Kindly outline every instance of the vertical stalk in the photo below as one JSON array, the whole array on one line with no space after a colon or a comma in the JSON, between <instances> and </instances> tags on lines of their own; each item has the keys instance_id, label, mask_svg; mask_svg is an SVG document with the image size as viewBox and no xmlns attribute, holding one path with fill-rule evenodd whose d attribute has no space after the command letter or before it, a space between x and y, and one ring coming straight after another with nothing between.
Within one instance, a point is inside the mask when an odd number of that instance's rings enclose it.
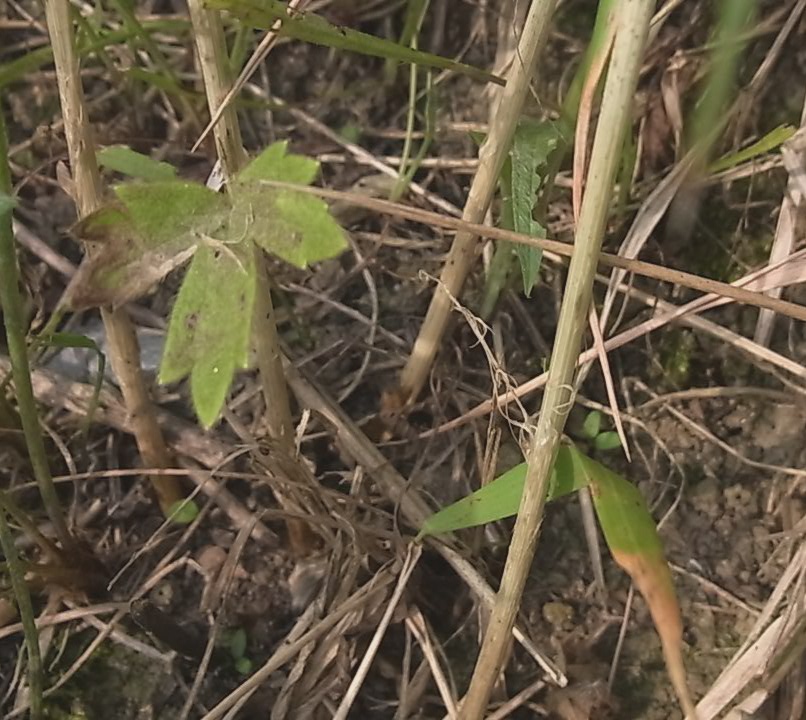
<instances>
[{"instance_id":1,"label":"vertical stalk","mask_svg":"<svg viewBox=\"0 0 806 720\"><path fill-rule=\"evenodd\" d=\"M247 156L243 147L237 115L232 104L219 111L232 85L231 68L227 54L223 30L218 13L203 7L202 0L188 0L188 4L211 117L218 119L213 128L215 144L225 179L233 176L246 164ZM269 438L277 444L279 453L294 458L294 428L272 300L267 260L261 248L254 244L256 271L256 296L253 316L252 333L256 347L257 361L265 402ZM299 556L306 555L313 545L313 532L306 522L297 518L287 518L286 522L291 550ZM280 492L275 494L281 506L292 509Z\"/></svg>"},{"instance_id":2,"label":"vertical stalk","mask_svg":"<svg viewBox=\"0 0 806 720\"><path fill-rule=\"evenodd\" d=\"M253 326L258 365L266 407L269 436L289 451L293 448L294 430L286 381L282 366L280 349L265 257L261 249L255 246L257 284ZM231 85L230 68L222 25L217 12L203 8L202 0L189 0L189 7L210 113L215 116ZM225 178L233 177L246 163L247 156L243 147L239 125L234 107L230 105L224 109L213 129L217 152Z\"/></svg>"},{"instance_id":3,"label":"vertical stalk","mask_svg":"<svg viewBox=\"0 0 806 720\"><path fill-rule=\"evenodd\" d=\"M575 370L592 295L592 285L603 236L625 130L629 121L631 108L655 0L622 0L616 11L616 38L606 82L576 238L576 251L572 257L551 360L548 380L537 425L530 442L525 486L499 591L466 699L462 707L462 718L476 720L483 717L494 683L505 661L512 629L534 553L548 490L549 478L573 396Z\"/></svg>"},{"instance_id":4,"label":"vertical stalk","mask_svg":"<svg viewBox=\"0 0 806 720\"><path fill-rule=\"evenodd\" d=\"M75 199L79 216L83 217L98 209L103 203L103 191L95 153L95 147L84 98L68 0L45 0L46 17L53 51L68 150L75 188ZM164 441L140 366L139 347L134 327L124 308L113 310L103 308L101 312L107 337L112 367L118 379L127 410L132 419L135 438L144 464L149 467L163 468L171 466L171 457ZM175 477L153 475L150 479L163 513L167 514L175 503L183 498L179 484Z\"/></svg>"},{"instance_id":5,"label":"vertical stalk","mask_svg":"<svg viewBox=\"0 0 806 720\"><path fill-rule=\"evenodd\" d=\"M462 219L468 222L482 223L493 196L500 172L510 147L524 100L528 91L536 59L543 45L556 0L532 0L514 60L507 77L507 83L502 93L499 108L487 138L479 151L479 167L471 186ZM399 392L402 403L410 402L418 395L426 381L446 328L452 308L451 296L459 296L476 254L477 236L461 230L455 237L426 315L410 356L401 374Z\"/></svg>"},{"instance_id":6,"label":"vertical stalk","mask_svg":"<svg viewBox=\"0 0 806 720\"><path fill-rule=\"evenodd\" d=\"M25 573L19 559L15 545L8 524L4 507L0 507L0 546L6 559L6 564L22 622L28 661L27 669L29 688L30 716L31 720L39 720L42 716L43 684L43 673L38 636L29 590L24 577Z\"/></svg>"},{"instance_id":7,"label":"vertical stalk","mask_svg":"<svg viewBox=\"0 0 806 720\"><path fill-rule=\"evenodd\" d=\"M0 301L2 308L18 408L32 469L46 510L64 550L69 550L75 545L67 527L50 471L45 447L39 425L29 368L23 310L19 290L19 280L12 228L12 218L10 209L4 213L0 212ZM8 159L8 145L4 118L0 112L0 192L10 196L12 190Z\"/></svg>"}]
</instances>

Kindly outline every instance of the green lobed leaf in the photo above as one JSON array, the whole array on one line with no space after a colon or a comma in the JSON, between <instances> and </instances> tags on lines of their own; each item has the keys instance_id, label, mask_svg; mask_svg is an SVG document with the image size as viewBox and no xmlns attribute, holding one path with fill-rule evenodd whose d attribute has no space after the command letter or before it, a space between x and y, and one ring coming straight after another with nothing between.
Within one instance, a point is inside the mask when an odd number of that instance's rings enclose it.
<instances>
[{"instance_id":1,"label":"green lobed leaf","mask_svg":"<svg viewBox=\"0 0 806 720\"><path fill-rule=\"evenodd\" d=\"M331 258L342 252L347 246L343 230L330 214L327 204L318 198L289 190L263 187L255 183L242 183L237 181L232 184L233 206L233 226L244 228L245 236L267 251L300 268L305 268L311 263Z\"/></svg>"},{"instance_id":2,"label":"green lobed leaf","mask_svg":"<svg viewBox=\"0 0 806 720\"><path fill-rule=\"evenodd\" d=\"M252 314L255 296L255 270L253 249L246 243L228 245L220 242L202 245L193 259L172 311L159 376L160 383L170 383L191 375L191 394L195 410L202 425L209 428L218 417L236 370L247 366Z\"/></svg>"},{"instance_id":3,"label":"green lobed leaf","mask_svg":"<svg viewBox=\"0 0 806 720\"><path fill-rule=\"evenodd\" d=\"M97 158L100 165L109 169L134 178L151 181L168 180L174 179L176 175L176 169L168 163L154 160L148 156L137 152L124 145L114 145L102 149L97 152Z\"/></svg>"},{"instance_id":4,"label":"green lobed leaf","mask_svg":"<svg viewBox=\"0 0 806 720\"><path fill-rule=\"evenodd\" d=\"M557 148L560 138L560 133L556 124L549 121L539 122L527 119L519 123L514 136L511 154L511 198L513 229L517 232L540 238L546 238L546 229L533 218L533 212L538 193L544 182L548 157ZM516 249L519 257L525 295L530 295L538 276L542 255L540 249L518 244Z\"/></svg>"},{"instance_id":5,"label":"green lobed leaf","mask_svg":"<svg viewBox=\"0 0 806 720\"><path fill-rule=\"evenodd\" d=\"M288 153L285 141L272 144L250 162L230 185L233 207L230 223L232 236L240 231L243 238L248 238L267 251L300 268L305 268L309 264L336 256L348 246L343 230L330 214L327 204L321 199L291 190L271 188L261 184L263 180L273 180L306 185L314 181L319 168L318 162L307 157Z\"/></svg>"},{"instance_id":6,"label":"green lobed leaf","mask_svg":"<svg viewBox=\"0 0 806 720\"><path fill-rule=\"evenodd\" d=\"M248 163L246 167L239 172L236 179L240 183L263 180L280 181L304 185L309 185L314 181L319 170L319 163L315 160L304 155L292 154L287 153L287 141L279 141L270 145Z\"/></svg>"},{"instance_id":7,"label":"green lobed leaf","mask_svg":"<svg viewBox=\"0 0 806 720\"><path fill-rule=\"evenodd\" d=\"M170 180L144 183L126 183L114 187L115 193L125 206L136 230L150 248L176 242L180 237L183 244L190 244L198 241L200 234L214 235L226 225L227 198L202 184L183 180Z\"/></svg>"},{"instance_id":8,"label":"green lobed leaf","mask_svg":"<svg viewBox=\"0 0 806 720\"><path fill-rule=\"evenodd\" d=\"M106 205L77 223L71 231L79 239L89 244L91 251L70 284L69 304L75 310L104 305L120 305L146 294L171 271L188 260L205 237L217 236L228 220L229 204L227 198L199 184L180 180L127 183L114 188L119 201Z\"/></svg>"},{"instance_id":9,"label":"green lobed leaf","mask_svg":"<svg viewBox=\"0 0 806 720\"><path fill-rule=\"evenodd\" d=\"M252 26L265 29L272 28L279 19L282 23L278 34L323 46L360 53L366 55L458 72L483 82L491 82L501 85L505 84L502 79L483 70L436 55L412 49L394 42L348 28L331 24L324 17L308 12L290 11L287 4L274 0L209 0L207 5L212 8L228 10Z\"/></svg>"}]
</instances>

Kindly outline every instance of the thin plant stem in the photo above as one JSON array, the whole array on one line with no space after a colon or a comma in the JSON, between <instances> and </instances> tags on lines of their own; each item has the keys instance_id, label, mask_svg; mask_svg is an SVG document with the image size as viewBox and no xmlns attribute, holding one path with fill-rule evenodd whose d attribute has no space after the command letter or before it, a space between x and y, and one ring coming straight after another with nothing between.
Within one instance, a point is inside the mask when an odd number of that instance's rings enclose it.
<instances>
[{"instance_id":1,"label":"thin plant stem","mask_svg":"<svg viewBox=\"0 0 806 720\"><path fill-rule=\"evenodd\" d=\"M42 717L44 680L38 635L30 594L24 575L24 570L20 561L6 517L5 510L0 507L0 544L6 559L6 566L16 600L23 628L28 663L27 668L29 691L30 715L31 720L38 720Z\"/></svg>"},{"instance_id":2,"label":"thin plant stem","mask_svg":"<svg viewBox=\"0 0 806 720\"><path fill-rule=\"evenodd\" d=\"M40 428L30 376L22 302L19 290L19 280L13 234L11 209L0 216L0 302L2 306L5 328L20 419L33 472L46 510L59 540L66 551L75 544L67 527L65 519L51 475L44 443ZM11 190L11 180L8 162L8 145L4 117L0 112L0 192L10 196Z\"/></svg>"},{"instance_id":3,"label":"thin plant stem","mask_svg":"<svg viewBox=\"0 0 806 720\"><path fill-rule=\"evenodd\" d=\"M219 112L219 107L232 85L231 66L227 53L222 24L218 12L204 8L201 0L189 0L188 4L193 25L199 59L211 116L219 118L213 128L215 144L225 179L231 178L246 164L248 157L243 147L240 129L235 108L230 105ZM294 427L272 299L270 279L265 255L261 248L254 244L256 272L256 296L253 314L252 335L256 350L257 362L266 408L266 417L269 438L278 444L278 452L294 459ZM313 546L313 532L306 521L289 517L286 521L290 546L296 555L306 555ZM279 492L276 496L281 506L295 510Z\"/></svg>"},{"instance_id":4,"label":"thin plant stem","mask_svg":"<svg viewBox=\"0 0 806 720\"><path fill-rule=\"evenodd\" d=\"M501 169L508 153L523 103L526 97L537 57L544 43L556 0L533 0L526 19L515 59L508 74L506 86L502 93L499 109L486 139L479 152L479 168L473 180L463 214L463 220L477 224L482 222L491 202ZM399 399L402 403L409 403L418 395L425 383L432 366L448 323L452 308L451 297L459 296L476 254L477 235L467 232L458 232L453 242L425 318L411 353L400 376Z\"/></svg>"},{"instance_id":5,"label":"thin plant stem","mask_svg":"<svg viewBox=\"0 0 806 720\"><path fill-rule=\"evenodd\" d=\"M499 590L468 692L462 707L462 718L476 720L483 717L494 684L506 662L511 634L533 558L549 486L549 480L567 416L573 401L574 376L583 333L587 325L594 276L603 236L625 130L629 121L631 108L655 0L623 0L619 5L616 17L616 36L592 152L586 192L584 196L576 238L577 252L572 256L551 360L548 380L537 425L530 439L525 486Z\"/></svg>"},{"instance_id":6,"label":"thin plant stem","mask_svg":"<svg viewBox=\"0 0 806 720\"><path fill-rule=\"evenodd\" d=\"M257 288L252 332L256 347L257 359L266 407L269 434L272 439L281 443L286 450L293 447L294 429L285 377L282 366L275 316L271 296L269 278L262 250L256 246ZM210 114L216 114L218 107L231 85L230 70L222 26L218 14L214 11L205 9L199 0L190 0L189 5ZM225 178L233 177L246 163L247 156L243 147L239 125L234 107L230 106L223 110L213 130L216 148Z\"/></svg>"},{"instance_id":7,"label":"thin plant stem","mask_svg":"<svg viewBox=\"0 0 806 720\"><path fill-rule=\"evenodd\" d=\"M75 199L79 216L83 217L100 208L103 202L103 191L95 153L95 146L83 92L73 27L70 17L70 7L67 0L46 0L45 7L48 29L51 39L67 143L75 190ZM111 364L119 383L126 407L132 419L136 441L144 463L148 467L171 467L171 457L164 440L140 365L140 350L134 326L124 308L102 309L101 313L107 338ZM154 475L149 477L162 511L168 516L173 506L183 498L178 479L168 476Z\"/></svg>"}]
</instances>

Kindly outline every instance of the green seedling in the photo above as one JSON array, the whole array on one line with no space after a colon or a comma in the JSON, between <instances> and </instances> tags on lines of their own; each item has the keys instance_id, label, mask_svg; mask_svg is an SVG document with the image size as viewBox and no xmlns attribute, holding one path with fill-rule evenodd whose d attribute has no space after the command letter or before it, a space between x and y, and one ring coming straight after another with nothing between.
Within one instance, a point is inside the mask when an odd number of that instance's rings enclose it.
<instances>
[{"instance_id":1,"label":"green seedling","mask_svg":"<svg viewBox=\"0 0 806 720\"><path fill-rule=\"evenodd\" d=\"M244 628L237 628L225 633L223 639L223 645L228 651L237 672L242 675L250 675L254 667L253 661L246 655L247 643L247 636Z\"/></svg>"},{"instance_id":2,"label":"green seedling","mask_svg":"<svg viewBox=\"0 0 806 720\"><path fill-rule=\"evenodd\" d=\"M682 653L682 621L670 571L654 521L641 494L633 484L582 453L572 445L564 444L560 448L553 468L548 500L552 501L586 487L590 489L595 509L613 559L628 573L647 603L662 646L670 679L684 709L693 707L688 691ZM525 462L505 473L491 483L436 513L426 520L419 532L418 539L496 521L518 513L527 469ZM588 419L589 433L599 436L600 420Z\"/></svg>"},{"instance_id":3,"label":"green seedling","mask_svg":"<svg viewBox=\"0 0 806 720\"><path fill-rule=\"evenodd\" d=\"M198 505L192 499L182 499L173 504L169 509L167 516L170 521L180 525L188 525L195 520L199 513Z\"/></svg>"},{"instance_id":4,"label":"green seedling","mask_svg":"<svg viewBox=\"0 0 806 720\"><path fill-rule=\"evenodd\" d=\"M169 176L165 166L130 150L102 154L102 162L118 171L150 180L123 183L114 188L115 200L82 220L72 231L83 241L99 248L82 264L68 291L68 303L74 309L126 303L147 293L170 272L192 259L171 315L159 377L161 383L171 383L190 376L191 395L197 415L205 427L211 426L218 416L235 372L247 366L256 288L255 246L301 268L336 255L346 248L345 236L322 200L292 190L269 188L263 181L279 181L307 185L315 179L319 164L312 159L287 153L287 144L281 141L268 147L233 178L225 195L203 185Z\"/></svg>"},{"instance_id":5,"label":"green seedling","mask_svg":"<svg viewBox=\"0 0 806 720\"><path fill-rule=\"evenodd\" d=\"M606 451L615 449L621 447L621 441L617 432L611 431L602 431L602 414L597 411L592 411L586 417L581 428L581 434L583 438L591 442L595 449L601 451Z\"/></svg>"}]
</instances>

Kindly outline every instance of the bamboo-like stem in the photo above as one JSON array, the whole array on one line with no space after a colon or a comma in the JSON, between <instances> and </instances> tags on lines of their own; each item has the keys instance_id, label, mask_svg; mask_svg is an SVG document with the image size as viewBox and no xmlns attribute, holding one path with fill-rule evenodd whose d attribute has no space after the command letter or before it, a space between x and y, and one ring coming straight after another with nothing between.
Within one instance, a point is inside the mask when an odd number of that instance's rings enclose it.
<instances>
[{"instance_id":1,"label":"bamboo-like stem","mask_svg":"<svg viewBox=\"0 0 806 720\"><path fill-rule=\"evenodd\" d=\"M103 204L103 191L95 153L95 147L83 92L68 0L45 0L45 7L48 29L52 45L67 143L75 190L75 199L79 216L83 217L98 209ZM140 365L139 346L134 327L125 309L116 310L102 309L101 313L108 342L110 360L135 429L135 438L144 464L148 467L170 467L171 457L164 440ZM149 478L163 513L167 514L175 503L182 499L181 489L175 477L154 475Z\"/></svg>"},{"instance_id":2,"label":"bamboo-like stem","mask_svg":"<svg viewBox=\"0 0 806 720\"><path fill-rule=\"evenodd\" d=\"M218 109L232 85L231 68L227 55L223 29L218 12L204 8L201 0L189 0L188 5L193 25L198 54L211 116L219 118L213 129L216 148L225 178L230 179L244 166L248 158L243 146L237 115L233 106L229 106L219 113ZM252 334L256 347L257 362L266 408L268 435L288 457L294 457L294 428L272 300L267 260L261 248L254 245L256 271L256 295L252 327ZM295 554L306 555L313 546L313 534L308 524L298 518L288 518L286 522L290 545ZM286 499L278 492L277 499L284 508L287 504Z\"/></svg>"},{"instance_id":3,"label":"bamboo-like stem","mask_svg":"<svg viewBox=\"0 0 806 720\"><path fill-rule=\"evenodd\" d=\"M52 478L43 439L40 428L30 376L22 303L19 292L19 279L13 234L11 212L0 217L0 304L2 308L19 415L34 476L38 484L43 503L59 540L65 550L70 550L75 542L69 532ZM8 159L8 145L4 117L0 112L0 192L10 196L12 188Z\"/></svg>"},{"instance_id":4,"label":"bamboo-like stem","mask_svg":"<svg viewBox=\"0 0 806 720\"><path fill-rule=\"evenodd\" d=\"M29 591L25 578L25 573L19 558L7 520L5 510L0 506L0 546L6 559L6 565L22 622L28 662L27 671L29 688L30 720L38 720L42 717L43 685L43 671L37 629Z\"/></svg>"},{"instance_id":5,"label":"bamboo-like stem","mask_svg":"<svg viewBox=\"0 0 806 720\"><path fill-rule=\"evenodd\" d=\"M525 487L499 591L468 692L462 707L462 717L467 720L476 720L483 717L494 684L505 662L513 626L533 557L547 494L550 474L573 397L574 377L583 332L586 326L597 260L600 250L625 130L627 125L655 0L622 0L617 10L615 44L606 82L601 111L592 152L586 192L583 201L576 239L577 252L572 257L550 365L550 372L537 425L530 441Z\"/></svg>"},{"instance_id":6,"label":"bamboo-like stem","mask_svg":"<svg viewBox=\"0 0 806 720\"><path fill-rule=\"evenodd\" d=\"M473 180L463 212L463 220L476 224L482 222L491 202L502 166L508 153L530 82L537 57L544 44L556 0L532 0L515 57L508 74L506 86L502 92L499 108L487 137L479 152L479 168ZM452 308L451 297L459 296L476 254L477 235L467 232L459 232L454 239L440 278L411 354L401 374L399 392L400 398L404 403L413 402L425 383L447 326Z\"/></svg>"}]
</instances>

